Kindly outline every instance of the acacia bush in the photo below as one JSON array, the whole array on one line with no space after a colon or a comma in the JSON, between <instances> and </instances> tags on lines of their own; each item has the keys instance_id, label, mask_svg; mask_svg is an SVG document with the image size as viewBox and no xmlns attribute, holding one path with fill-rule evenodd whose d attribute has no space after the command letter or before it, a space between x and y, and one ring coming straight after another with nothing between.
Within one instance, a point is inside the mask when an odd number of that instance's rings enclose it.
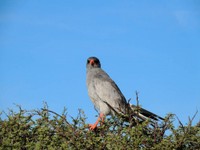
<instances>
[{"instance_id":1,"label":"acacia bush","mask_svg":"<svg viewBox=\"0 0 200 150\"><path fill-rule=\"evenodd\" d=\"M192 122L193 118L188 120L188 123L185 127L179 120L179 127L175 128L172 122L176 119L175 115L170 114L166 116L164 121L159 123L155 126L150 126L150 121L146 121L142 123L138 123L134 126L120 118L107 118L103 124L94 131L90 131L86 122L86 117L83 111L79 110L77 117L68 119L66 109L64 109L61 115L48 109L46 104L42 109L34 110L28 110L22 109L19 105L17 112L10 110L2 120L2 112L0 118L0 149L5 150L9 149L24 150L41 150L46 149L50 150L71 149L120 149L124 150L131 149L149 149L156 150L165 149L170 150L175 149L179 150L186 149L191 149L193 150L200 149L200 126L199 124L192 126Z\"/></svg>"}]
</instances>

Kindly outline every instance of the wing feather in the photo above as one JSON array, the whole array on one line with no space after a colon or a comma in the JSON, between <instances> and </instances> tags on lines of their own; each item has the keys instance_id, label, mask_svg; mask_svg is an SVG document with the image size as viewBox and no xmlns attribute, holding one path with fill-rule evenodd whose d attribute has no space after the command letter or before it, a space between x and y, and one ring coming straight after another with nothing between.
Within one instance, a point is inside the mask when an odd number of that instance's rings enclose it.
<instances>
[{"instance_id":1,"label":"wing feather","mask_svg":"<svg viewBox=\"0 0 200 150\"><path fill-rule=\"evenodd\" d=\"M93 83L94 82L95 87L94 87L98 96L101 100L107 104L108 104L118 112L120 111L122 112L126 111L124 110L125 108L126 100L122 93L114 81L102 70L102 71L95 75L94 79Z\"/></svg>"}]
</instances>

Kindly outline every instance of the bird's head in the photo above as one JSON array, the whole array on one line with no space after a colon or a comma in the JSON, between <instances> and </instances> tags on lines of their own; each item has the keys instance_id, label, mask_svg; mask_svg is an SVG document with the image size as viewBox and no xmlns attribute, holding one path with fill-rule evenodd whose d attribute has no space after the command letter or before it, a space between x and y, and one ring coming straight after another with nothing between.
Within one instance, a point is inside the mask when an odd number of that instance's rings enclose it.
<instances>
[{"instance_id":1,"label":"bird's head","mask_svg":"<svg viewBox=\"0 0 200 150\"><path fill-rule=\"evenodd\" d=\"M99 59L96 57L89 57L87 60L87 64L86 65L87 69L96 68L101 68L101 65Z\"/></svg>"}]
</instances>

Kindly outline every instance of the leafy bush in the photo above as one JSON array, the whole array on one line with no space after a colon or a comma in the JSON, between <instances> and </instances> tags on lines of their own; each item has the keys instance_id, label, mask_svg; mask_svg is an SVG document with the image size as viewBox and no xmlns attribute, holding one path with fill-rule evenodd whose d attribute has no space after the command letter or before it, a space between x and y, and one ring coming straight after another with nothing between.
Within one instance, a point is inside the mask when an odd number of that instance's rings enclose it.
<instances>
[{"instance_id":1,"label":"leafy bush","mask_svg":"<svg viewBox=\"0 0 200 150\"><path fill-rule=\"evenodd\" d=\"M86 117L83 111L79 109L79 113L76 118L72 118L72 120L67 119L66 108L61 115L48 109L46 104L42 109L27 111L18 106L19 110L16 112L10 110L5 119L0 118L0 149L5 150L10 149L33 150L49 149L47 150L62 149L120 149L124 150L131 149L149 149L156 150L165 149L169 150L174 149L180 150L185 149L200 149L200 125L192 126L192 122L193 118L188 120L188 125L184 126L179 120L179 126L176 130L173 124L175 116L171 114L167 115L164 121L156 125L158 126L151 126L149 121L138 123L134 126L120 118L107 118L103 124L94 131L90 131L86 122Z\"/></svg>"}]
</instances>

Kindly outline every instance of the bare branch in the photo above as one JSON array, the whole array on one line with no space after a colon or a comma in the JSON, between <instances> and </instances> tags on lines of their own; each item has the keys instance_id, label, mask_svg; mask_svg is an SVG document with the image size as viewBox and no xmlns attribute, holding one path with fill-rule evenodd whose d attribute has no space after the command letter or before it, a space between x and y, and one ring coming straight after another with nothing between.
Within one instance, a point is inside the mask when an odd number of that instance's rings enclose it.
<instances>
[{"instance_id":1,"label":"bare branch","mask_svg":"<svg viewBox=\"0 0 200 150\"><path fill-rule=\"evenodd\" d=\"M43 108L40 108L44 111L47 111L56 115L60 117L65 120L65 122L69 125L70 125L68 121L67 122L66 118L55 112L51 110Z\"/></svg>"}]
</instances>

